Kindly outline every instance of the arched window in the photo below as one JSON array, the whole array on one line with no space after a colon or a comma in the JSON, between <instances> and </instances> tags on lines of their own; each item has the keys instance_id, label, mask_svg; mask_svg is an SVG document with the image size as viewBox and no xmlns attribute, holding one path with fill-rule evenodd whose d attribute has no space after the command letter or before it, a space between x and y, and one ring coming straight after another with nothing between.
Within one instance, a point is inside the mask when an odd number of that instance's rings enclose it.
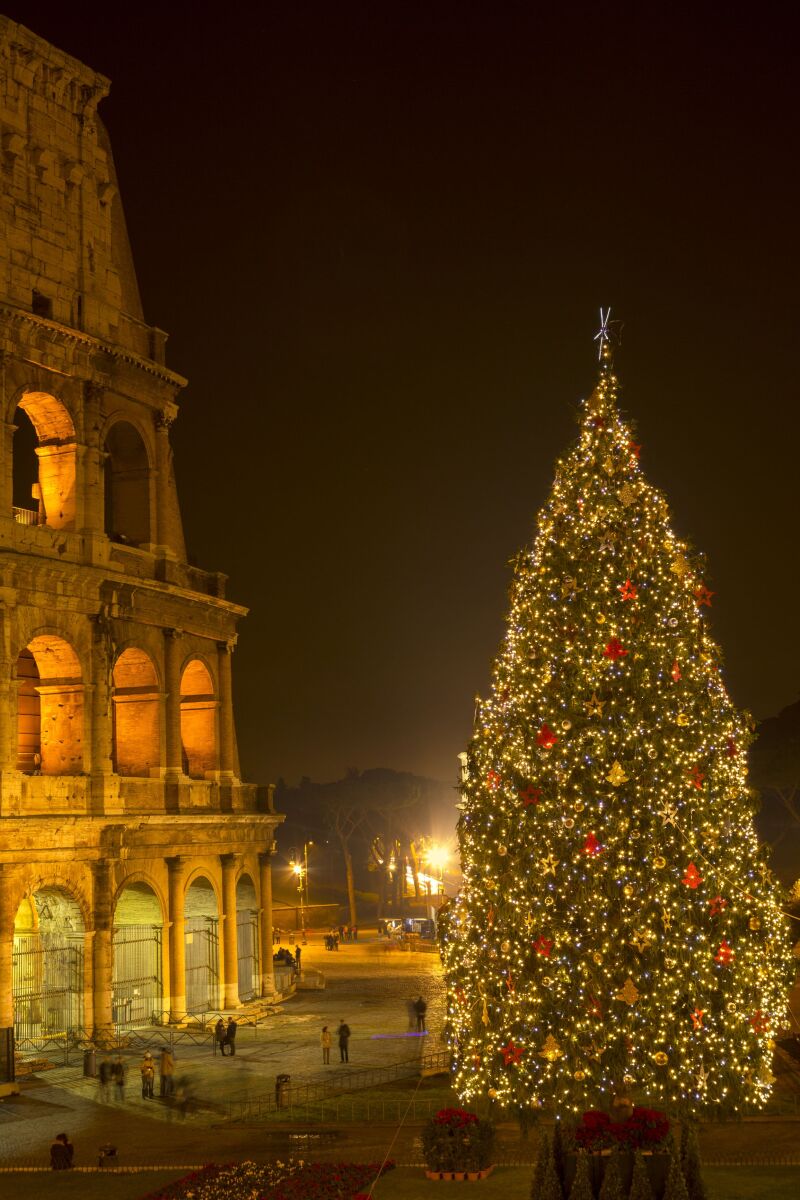
<instances>
[{"instance_id":1,"label":"arched window","mask_svg":"<svg viewBox=\"0 0 800 1200\"><path fill-rule=\"evenodd\" d=\"M160 766L160 719L158 682L154 666L149 656L141 649L130 647L123 652L116 661L113 671L113 746L114 768L118 774L129 776L148 776L152 768Z\"/></svg>"},{"instance_id":2,"label":"arched window","mask_svg":"<svg viewBox=\"0 0 800 1200\"><path fill-rule=\"evenodd\" d=\"M147 883L138 881L127 884L119 895L114 913L112 986L113 990L113 1019L116 1026L140 1026L161 1022L163 1005L162 936L163 920L161 906L155 892Z\"/></svg>"},{"instance_id":3,"label":"arched window","mask_svg":"<svg viewBox=\"0 0 800 1200\"><path fill-rule=\"evenodd\" d=\"M192 659L185 667L181 680L181 733L183 756L183 771L193 778L204 778L207 772L218 770L216 735L216 702L213 683L208 669L200 659Z\"/></svg>"},{"instance_id":4,"label":"arched window","mask_svg":"<svg viewBox=\"0 0 800 1200\"><path fill-rule=\"evenodd\" d=\"M55 635L43 634L34 638L18 656L16 675L19 682L17 768L25 772L52 775L72 775L83 771L83 687L80 664L74 650L65 640Z\"/></svg>"},{"instance_id":5,"label":"arched window","mask_svg":"<svg viewBox=\"0 0 800 1200\"><path fill-rule=\"evenodd\" d=\"M45 524L53 528L74 529L76 514L76 438L73 422L63 403L48 393L30 392L24 395L17 408L14 422L17 427L14 446L13 481L13 504L15 518L23 524Z\"/></svg>"},{"instance_id":6,"label":"arched window","mask_svg":"<svg viewBox=\"0 0 800 1200\"><path fill-rule=\"evenodd\" d=\"M81 1029L83 1025L84 967L84 923L79 905L68 893L56 887L43 887L22 901L15 918L12 968L12 984L16 1037L35 1037Z\"/></svg>"},{"instance_id":7,"label":"arched window","mask_svg":"<svg viewBox=\"0 0 800 1200\"><path fill-rule=\"evenodd\" d=\"M145 445L140 433L132 424L122 420L116 422L109 431L105 441L104 494L104 516L106 533L112 540L136 546L151 543L149 462Z\"/></svg>"}]
</instances>

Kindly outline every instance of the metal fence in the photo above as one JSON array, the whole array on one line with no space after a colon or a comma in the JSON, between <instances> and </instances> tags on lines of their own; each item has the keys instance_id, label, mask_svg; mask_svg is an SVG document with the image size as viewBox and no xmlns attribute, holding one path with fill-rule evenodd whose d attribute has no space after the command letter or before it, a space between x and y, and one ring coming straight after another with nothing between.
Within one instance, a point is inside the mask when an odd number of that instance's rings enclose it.
<instances>
[{"instance_id":1,"label":"metal fence","mask_svg":"<svg viewBox=\"0 0 800 1200\"><path fill-rule=\"evenodd\" d=\"M343 1093L364 1090L404 1078L411 1078L420 1073L449 1072L451 1059L449 1050L384 1066L345 1072L335 1071L330 1079L323 1082L287 1086L282 1090L280 1105L275 1094L235 1098L227 1102L227 1118L232 1121L250 1122L262 1120L280 1111L289 1117L292 1110L320 1104Z\"/></svg>"},{"instance_id":2,"label":"metal fence","mask_svg":"<svg viewBox=\"0 0 800 1200\"><path fill-rule=\"evenodd\" d=\"M73 939L63 935L43 935L37 932L15 936L12 960L12 981L15 1015L15 1031L17 1038L46 1037L82 1025L84 955L82 935Z\"/></svg>"},{"instance_id":3,"label":"metal fence","mask_svg":"<svg viewBox=\"0 0 800 1200\"><path fill-rule=\"evenodd\" d=\"M260 983L258 941L258 913L251 910L239 910L237 914L238 985L240 1001L244 1002L256 998L259 994Z\"/></svg>"},{"instance_id":4,"label":"metal fence","mask_svg":"<svg viewBox=\"0 0 800 1200\"><path fill-rule=\"evenodd\" d=\"M163 1008L162 951L162 931L161 926L123 925L114 927L113 940L113 1020L117 1029L145 1025L153 1022L155 1015Z\"/></svg>"},{"instance_id":5,"label":"metal fence","mask_svg":"<svg viewBox=\"0 0 800 1200\"><path fill-rule=\"evenodd\" d=\"M185 919L186 954L185 959L186 1001L188 1011L200 1011L216 1007L219 1002L219 964L218 919L200 916Z\"/></svg>"}]
</instances>

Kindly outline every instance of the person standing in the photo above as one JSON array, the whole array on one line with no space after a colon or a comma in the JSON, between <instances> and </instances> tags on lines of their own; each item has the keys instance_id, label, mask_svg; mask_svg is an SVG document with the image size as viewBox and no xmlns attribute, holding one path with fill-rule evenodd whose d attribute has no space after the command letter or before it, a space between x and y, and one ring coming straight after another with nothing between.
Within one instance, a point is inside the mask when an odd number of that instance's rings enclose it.
<instances>
[{"instance_id":1,"label":"person standing","mask_svg":"<svg viewBox=\"0 0 800 1200\"><path fill-rule=\"evenodd\" d=\"M299 975L301 967L301 949L299 945L296 945L294 953L295 963L295 969L298 975Z\"/></svg>"},{"instance_id":2,"label":"person standing","mask_svg":"<svg viewBox=\"0 0 800 1200\"><path fill-rule=\"evenodd\" d=\"M111 1066L111 1077L113 1081L116 1099L119 1104L124 1104L125 1092L126 1068L121 1057L118 1054Z\"/></svg>"},{"instance_id":3,"label":"person standing","mask_svg":"<svg viewBox=\"0 0 800 1200\"><path fill-rule=\"evenodd\" d=\"M73 1166L74 1148L66 1133L59 1133L54 1139L50 1147L51 1170L64 1170L69 1169Z\"/></svg>"},{"instance_id":4,"label":"person standing","mask_svg":"<svg viewBox=\"0 0 800 1200\"><path fill-rule=\"evenodd\" d=\"M343 1063L349 1063L349 1041L351 1034L351 1030L344 1020L341 1020L338 1030L338 1043L340 1051L340 1061Z\"/></svg>"},{"instance_id":5,"label":"person standing","mask_svg":"<svg viewBox=\"0 0 800 1200\"><path fill-rule=\"evenodd\" d=\"M215 1028L215 1038L220 1050L220 1053L224 1056L225 1051L224 1050L226 1034L224 1019L221 1016L216 1023Z\"/></svg>"},{"instance_id":6,"label":"person standing","mask_svg":"<svg viewBox=\"0 0 800 1200\"><path fill-rule=\"evenodd\" d=\"M110 1099L110 1087L112 1079L112 1063L106 1055L101 1062L98 1071L98 1076L101 1099L103 1103L108 1103Z\"/></svg>"},{"instance_id":7,"label":"person standing","mask_svg":"<svg viewBox=\"0 0 800 1200\"><path fill-rule=\"evenodd\" d=\"M427 1032L426 1027L426 1018L427 1006L426 1002L421 995L414 1005L417 1021L417 1032Z\"/></svg>"},{"instance_id":8,"label":"person standing","mask_svg":"<svg viewBox=\"0 0 800 1200\"><path fill-rule=\"evenodd\" d=\"M164 1047L161 1052L159 1068L160 1074L160 1094L166 1100L171 1100L173 1093L175 1064L173 1055L171 1051L168 1047Z\"/></svg>"},{"instance_id":9,"label":"person standing","mask_svg":"<svg viewBox=\"0 0 800 1200\"><path fill-rule=\"evenodd\" d=\"M225 1039L224 1044L230 1048L230 1056L235 1055L235 1042L238 1026L235 1020L232 1016L228 1018L227 1027L225 1033Z\"/></svg>"},{"instance_id":10,"label":"person standing","mask_svg":"<svg viewBox=\"0 0 800 1200\"><path fill-rule=\"evenodd\" d=\"M140 1067L141 1078L142 1082L142 1098L153 1098L154 1092L154 1087L155 1067L151 1052L146 1051Z\"/></svg>"},{"instance_id":11,"label":"person standing","mask_svg":"<svg viewBox=\"0 0 800 1200\"><path fill-rule=\"evenodd\" d=\"M358 926L353 924L352 929L352 940L357 943L358 940Z\"/></svg>"},{"instance_id":12,"label":"person standing","mask_svg":"<svg viewBox=\"0 0 800 1200\"><path fill-rule=\"evenodd\" d=\"M332 1036L327 1025L322 1027L321 1042L323 1057L323 1065L330 1065L330 1053L332 1042Z\"/></svg>"}]
</instances>

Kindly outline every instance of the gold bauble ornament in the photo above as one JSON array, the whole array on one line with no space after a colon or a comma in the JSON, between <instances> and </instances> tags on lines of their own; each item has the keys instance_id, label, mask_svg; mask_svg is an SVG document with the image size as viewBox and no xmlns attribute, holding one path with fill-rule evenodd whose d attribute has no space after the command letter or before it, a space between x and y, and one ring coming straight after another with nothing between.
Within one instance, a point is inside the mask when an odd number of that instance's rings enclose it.
<instances>
[{"instance_id":1,"label":"gold bauble ornament","mask_svg":"<svg viewBox=\"0 0 800 1200\"><path fill-rule=\"evenodd\" d=\"M501 944L501 950L504 954L508 954L511 948L511 944L509 940L504 940Z\"/></svg>"},{"instance_id":2,"label":"gold bauble ornament","mask_svg":"<svg viewBox=\"0 0 800 1200\"><path fill-rule=\"evenodd\" d=\"M488 1096L493 1099L497 1097L497 1092L495 1088L488 1088Z\"/></svg>"},{"instance_id":3,"label":"gold bauble ornament","mask_svg":"<svg viewBox=\"0 0 800 1200\"><path fill-rule=\"evenodd\" d=\"M592 955L593 960L597 965L602 964L603 960L603 955L599 951L595 951Z\"/></svg>"},{"instance_id":4,"label":"gold bauble ornament","mask_svg":"<svg viewBox=\"0 0 800 1200\"><path fill-rule=\"evenodd\" d=\"M661 1066L666 1066L668 1062L668 1055L663 1051L658 1051L653 1056L656 1065Z\"/></svg>"},{"instance_id":5,"label":"gold bauble ornament","mask_svg":"<svg viewBox=\"0 0 800 1200\"><path fill-rule=\"evenodd\" d=\"M575 823L573 818L569 817L563 818L563 823L566 828L569 829L573 828Z\"/></svg>"},{"instance_id":6,"label":"gold bauble ornament","mask_svg":"<svg viewBox=\"0 0 800 1200\"><path fill-rule=\"evenodd\" d=\"M676 720L676 724L680 726L688 726L690 720L687 714L681 712L677 716Z\"/></svg>"},{"instance_id":7,"label":"gold bauble ornament","mask_svg":"<svg viewBox=\"0 0 800 1200\"><path fill-rule=\"evenodd\" d=\"M653 863L654 868L658 869L662 869L667 866L666 860L663 856L659 855L654 858Z\"/></svg>"},{"instance_id":8,"label":"gold bauble ornament","mask_svg":"<svg viewBox=\"0 0 800 1200\"><path fill-rule=\"evenodd\" d=\"M726 1006L726 1011L732 1014L736 1012L737 1010L735 1002L729 1002Z\"/></svg>"},{"instance_id":9,"label":"gold bauble ornament","mask_svg":"<svg viewBox=\"0 0 800 1200\"><path fill-rule=\"evenodd\" d=\"M627 898L632 898L635 894L635 890L634 886L630 884L626 884L623 888L623 895Z\"/></svg>"},{"instance_id":10,"label":"gold bauble ornament","mask_svg":"<svg viewBox=\"0 0 800 1200\"><path fill-rule=\"evenodd\" d=\"M542 982L543 986L547 987L551 987L553 984L553 980L550 976L546 976L542 978Z\"/></svg>"},{"instance_id":11,"label":"gold bauble ornament","mask_svg":"<svg viewBox=\"0 0 800 1200\"><path fill-rule=\"evenodd\" d=\"M761 929L761 921L759 917L754 916L749 919L749 929L755 931Z\"/></svg>"},{"instance_id":12,"label":"gold bauble ornament","mask_svg":"<svg viewBox=\"0 0 800 1200\"><path fill-rule=\"evenodd\" d=\"M585 802L582 800L576 800L573 805L574 811L578 813L582 812L585 808Z\"/></svg>"},{"instance_id":13,"label":"gold bauble ornament","mask_svg":"<svg viewBox=\"0 0 800 1200\"><path fill-rule=\"evenodd\" d=\"M575 1070L573 1077L575 1081L580 1082L584 1081L586 1077L586 1073L582 1070Z\"/></svg>"},{"instance_id":14,"label":"gold bauble ornament","mask_svg":"<svg viewBox=\"0 0 800 1200\"><path fill-rule=\"evenodd\" d=\"M501 856L506 856L508 853L508 848L502 844L498 846L498 854Z\"/></svg>"},{"instance_id":15,"label":"gold bauble ornament","mask_svg":"<svg viewBox=\"0 0 800 1200\"><path fill-rule=\"evenodd\" d=\"M570 719L566 719L561 722L561 726L562 730L568 730L572 727L572 723Z\"/></svg>"}]
</instances>

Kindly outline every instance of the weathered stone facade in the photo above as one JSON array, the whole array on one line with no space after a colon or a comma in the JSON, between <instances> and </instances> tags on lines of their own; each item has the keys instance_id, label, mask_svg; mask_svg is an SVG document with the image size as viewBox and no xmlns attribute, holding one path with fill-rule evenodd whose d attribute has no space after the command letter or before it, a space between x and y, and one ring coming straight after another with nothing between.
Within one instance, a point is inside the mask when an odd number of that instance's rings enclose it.
<instances>
[{"instance_id":1,"label":"weathered stone facade","mask_svg":"<svg viewBox=\"0 0 800 1200\"><path fill-rule=\"evenodd\" d=\"M277 823L269 790L241 782L232 709L231 662L238 620L246 611L225 598L225 577L187 565L169 438L184 380L164 366L165 335L143 318L108 139L96 111L109 81L26 30L0 16L0 717L0 1026L31 1037L71 1028L99 1038L113 1026L181 1018L189 1010L229 1007L273 991L270 857Z\"/></svg>"}]
</instances>

